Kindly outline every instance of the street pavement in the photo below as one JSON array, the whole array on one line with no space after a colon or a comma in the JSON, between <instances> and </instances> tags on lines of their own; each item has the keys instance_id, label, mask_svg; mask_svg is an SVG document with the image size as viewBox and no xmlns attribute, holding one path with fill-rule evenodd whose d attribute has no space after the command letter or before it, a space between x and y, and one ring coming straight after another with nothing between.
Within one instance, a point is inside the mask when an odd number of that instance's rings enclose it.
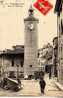
<instances>
[{"instance_id":1,"label":"street pavement","mask_svg":"<svg viewBox=\"0 0 63 98\"><path fill-rule=\"evenodd\" d=\"M63 96L63 92L59 90L56 86L54 82L56 81L56 80L52 78L53 79L49 79L48 75L45 75L45 78L44 78L46 82L45 93L44 95L42 93L41 95L39 81L37 80L22 80L22 89L18 92L13 92L9 90L4 90L0 89L0 96L54 96L58 97L56 96L60 97L58 96Z\"/></svg>"},{"instance_id":2,"label":"street pavement","mask_svg":"<svg viewBox=\"0 0 63 98\"><path fill-rule=\"evenodd\" d=\"M61 97L62 96L63 98L63 91L62 91L56 87L58 86L55 85L55 81L57 81L57 79L55 78L49 79L48 75L45 75L46 86L45 89L45 96L54 96Z\"/></svg>"}]
</instances>

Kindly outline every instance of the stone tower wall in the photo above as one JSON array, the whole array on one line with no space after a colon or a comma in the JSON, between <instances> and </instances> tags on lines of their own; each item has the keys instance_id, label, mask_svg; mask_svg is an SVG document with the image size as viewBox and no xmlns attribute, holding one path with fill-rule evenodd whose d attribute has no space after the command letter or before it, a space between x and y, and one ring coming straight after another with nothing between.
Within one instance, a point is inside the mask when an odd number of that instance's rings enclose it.
<instances>
[{"instance_id":1,"label":"stone tower wall","mask_svg":"<svg viewBox=\"0 0 63 98\"><path fill-rule=\"evenodd\" d=\"M36 71L38 66L38 60L37 59L38 55L37 51L38 53L37 48L38 50L38 44L37 46L38 42L38 40L37 36L38 38L37 34L38 36L37 31L37 21L32 21L34 25L34 30L30 31L27 26L28 26L28 25L30 21L26 21L25 24L25 46L24 50L25 48L24 55L24 70L25 74L30 75L34 74L34 71ZM32 65L32 66L31 67L31 65Z\"/></svg>"}]
</instances>

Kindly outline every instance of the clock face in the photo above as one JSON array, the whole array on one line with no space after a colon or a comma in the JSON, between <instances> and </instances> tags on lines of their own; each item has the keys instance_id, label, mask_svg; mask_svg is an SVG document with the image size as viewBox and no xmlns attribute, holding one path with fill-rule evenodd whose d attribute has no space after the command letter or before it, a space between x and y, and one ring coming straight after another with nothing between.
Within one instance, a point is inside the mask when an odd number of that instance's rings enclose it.
<instances>
[{"instance_id":1,"label":"clock face","mask_svg":"<svg viewBox=\"0 0 63 98\"><path fill-rule=\"evenodd\" d=\"M35 29L34 28L34 24L33 23L29 23L31 24L28 24L28 28L31 30Z\"/></svg>"}]
</instances>

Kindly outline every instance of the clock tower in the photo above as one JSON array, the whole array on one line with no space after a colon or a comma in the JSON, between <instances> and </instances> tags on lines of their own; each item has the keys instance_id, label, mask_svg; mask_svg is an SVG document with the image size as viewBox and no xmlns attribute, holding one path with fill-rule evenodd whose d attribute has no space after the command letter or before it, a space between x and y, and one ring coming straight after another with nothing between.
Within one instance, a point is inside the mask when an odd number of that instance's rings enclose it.
<instances>
[{"instance_id":1,"label":"clock tower","mask_svg":"<svg viewBox=\"0 0 63 98\"><path fill-rule=\"evenodd\" d=\"M39 20L34 17L34 11L32 7L33 6L31 6L28 12L29 13L28 17L24 19L25 29L25 37L24 50L24 75L28 75L27 76L35 74L33 73L38 70L38 40L37 36L38 38L37 29L37 25L39 21Z\"/></svg>"}]
</instances>

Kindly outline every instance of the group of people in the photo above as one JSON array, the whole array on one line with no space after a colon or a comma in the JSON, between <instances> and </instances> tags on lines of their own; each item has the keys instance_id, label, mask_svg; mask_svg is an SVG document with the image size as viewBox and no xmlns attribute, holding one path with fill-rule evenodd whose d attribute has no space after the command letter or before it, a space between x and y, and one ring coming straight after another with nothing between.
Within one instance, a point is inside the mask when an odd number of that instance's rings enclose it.
<instances>
[{"instance_id":1,"label":"group of people","mask_svg":"<svg viewBox=\"0 0 63 98\"><path fill-rule=\"evenodd\" d=\"M39 76L39 82L41 93L44 94L44 90L45 90L46 83L44 79L44 72L41 72ZM3 79L0 84L2 88L6 88L7 86L7 78L3 78ZM21 87L21 82L19 78L18 77L17 82L20 89Z\"/></svg>"}]
</instances>

